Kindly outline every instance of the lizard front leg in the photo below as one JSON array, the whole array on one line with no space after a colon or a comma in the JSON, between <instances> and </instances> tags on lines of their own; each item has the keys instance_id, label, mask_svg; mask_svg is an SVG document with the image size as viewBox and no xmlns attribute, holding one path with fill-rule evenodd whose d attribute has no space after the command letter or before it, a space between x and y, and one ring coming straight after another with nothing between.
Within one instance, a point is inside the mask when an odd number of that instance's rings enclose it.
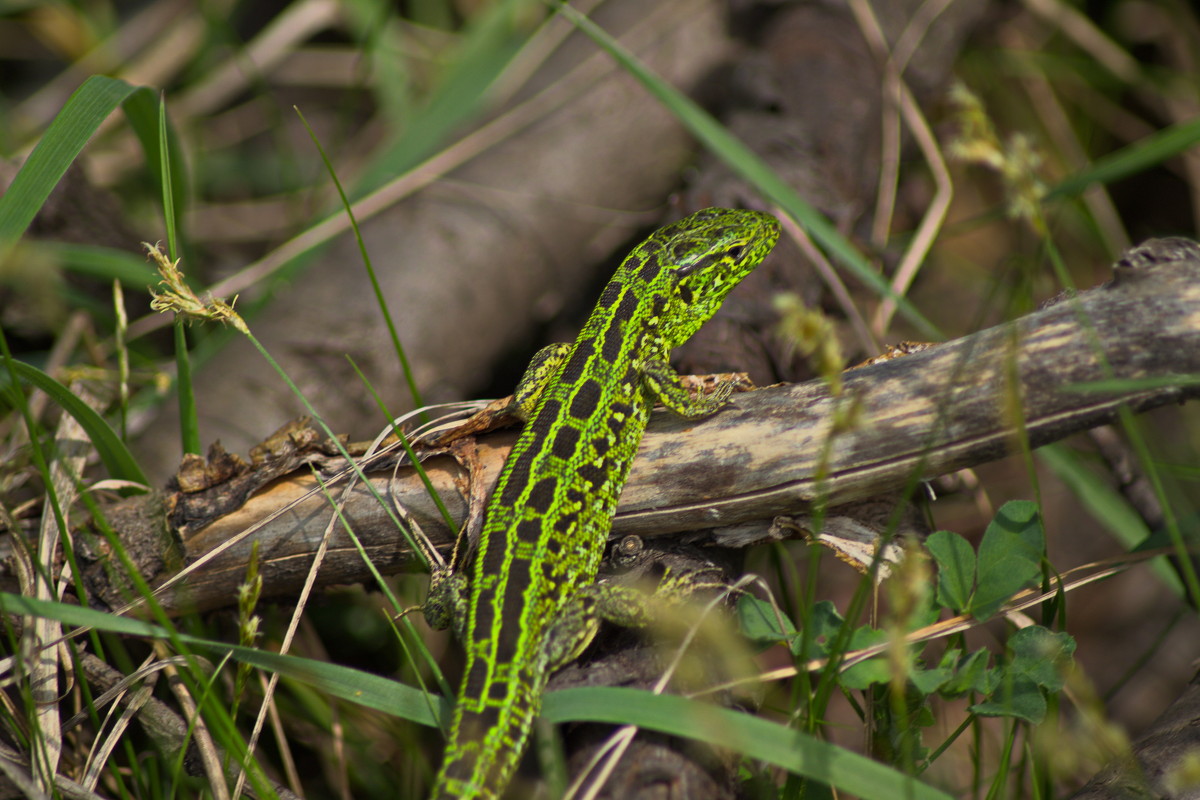
<instances>
[{"instance_id":1,"label":"lizard front leg","mask_svg":"<svg viewBox=\"0 0 1200 800\"><path fill-rule=\"evenodd\" d=\"M657 400L674 413L686 419L698 419L712 414L728 404L734 388L734 383L727 381L720 383L710 395L694 396L678 382L679 376L664 359L647 359L636 363L643 385Z\"/></svg>"}]
</instances>

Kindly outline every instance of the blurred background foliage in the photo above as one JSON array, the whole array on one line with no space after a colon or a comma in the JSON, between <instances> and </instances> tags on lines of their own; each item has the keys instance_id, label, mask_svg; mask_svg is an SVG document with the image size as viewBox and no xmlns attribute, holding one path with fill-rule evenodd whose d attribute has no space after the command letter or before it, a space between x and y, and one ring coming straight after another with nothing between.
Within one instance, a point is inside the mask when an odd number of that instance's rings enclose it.
<instances>
[{"instance_id":1,"label":"blurred background foliage","mask_svg":"<svg viewBox=\"0 0 1200 800\"><path fill-rule=\"evenodd\" d=\"M300 0L289 2L154 0L143 2L0 2L0 188L5 187L85 78L100 73L161 93L169 126L180 256L192 287L231 298L336 430L369 437L384 423L341 357L352 351L390 403L412 405L395 350L381 333L356 249L337 250L349 227L325 163L295 111L301 110L360 215L376 226L365 234L422 394L434 400L503 393L538 343L566 338L622 247L669 216L714 202L785 209L849 276L844 294L814 278L804 243L780 258L747 324L776 331L773 297L786 292L828 312L848 359L873 355L881 343L938 332L949 339L1025 312L1066 287L1100 284L1123 248L1152 235L1195 236L1200 224L1200 25L1190 3L1135 0L893 4L669 0L649 4L579 3L742 141L769 167L706 134L704 113L651 95L545 3L532 0ZM160 487L178 462L181 424L169 400L178 369L164 318L150 311L147 286L158 281L139 244L167 239L159 166L127 120L116 113L95 133L19 242L7 242L0 268L0 325L15 356L92 395ZM1048 797L1086 780L1104 759L1079 742L1147 725L1189 680L1198 628L1177 589L1141 570L1118 577L1071 608L1077 658L1108 716L1059 740L1059 764L1027 743L1011 776L995 765L1016 734L980 726L929 773L967 796ZM329 698L290 676L274 696L281 722L259 751L266 773L313 796L419 796L440 743L428 728ZM1078 564L1123 551L1085 490L1114 491L1088 444L1075 442L1029 469L1019 458L984 467L937 506L937 525L976 540L1005 500L1039 497L1053 563ZM198 325L185 334L200 376L195 389L203 447L216 437L242 452L297 412L289 393L247 380L263 367L254 353L239 373L236 335ZM354 588L325 595L308 607L297 651L413 682L422 675L386 623L378 595ZM1191 407L1156 411L1141 422L1150 463L1178 517L1193 513L1198 427ZM41 484L7 383L2 499L8 531L29 531L42 507ZM105 796L205 794L205 780L147 758L135 727L96 790ZM761 384L813 375L792 344L775 342L749 370ZM790 566L800 545L758 556L757 570L804 597ZM246 620L215 613L178 622L194 635L233 639ZM109 662L128 675L153 646L106 635ZM292 609L261 604L258 643L275 647ZM70 739L64 771L78 777L94 737ZM232 680L219 686L237 723L241 697L262 687ZM946 702L937 729L948 736L962 720L962 705ZM825 215L814 223L767 179L773 179ZM5 710L7 741L29 736L21 715ZM879 297L884 283L910 303L898 313ZM419 581L398 580L403 598L420 601ZM856 578L828 579L834 597ZM860 735L828 733L852 745Z\"/></svg>"}]
</instances>

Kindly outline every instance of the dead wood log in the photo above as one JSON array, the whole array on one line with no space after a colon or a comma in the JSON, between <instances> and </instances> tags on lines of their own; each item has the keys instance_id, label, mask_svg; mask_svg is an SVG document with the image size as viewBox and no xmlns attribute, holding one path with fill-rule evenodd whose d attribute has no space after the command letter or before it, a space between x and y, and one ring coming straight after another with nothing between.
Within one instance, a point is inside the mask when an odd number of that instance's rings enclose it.
<instances>
[{"instance_id":1,"label":"dead wood log","mask_svg":"<svg viewBox=\"0 0 1200 800\"><path fill-rule=\"evenodd\" d=\"M1194 396L1198 386L1172 377L1200 374L1200 247L1184 239L1154 240L1125 254L1107 284L1059 301L1019 319L921 352L847 372L839 395L822 381L776 386L737 395L733 406L701 422L683 421L656 411L622 497L612 535L664 536L689 531L691 539L739 547L765 538L776 516L802 514L818 502L830 509L1001 457L1023 446L1037 447L1113 420L1123 406L1138 412ZM287 596L298 588L333 514L318 486L318 476L329 484L346 465L302 425L278 434L258 452L253 467L224 455L211 461L185 491L125 501L109 515L121 531L142 537L126 545L149 566L152 586L170 578L181 564L196 565L186 577L186 593L163 597L167 605L204 609L229 604L243 576L252 543L257 541L265 596ZM487 497L514 437L510 431L482 436L459 452L470 471L445 452L424 462L428 475L458 523L467 518L468 494ZM389 575L414 564L411 549L374 496L363 487L332 483L330 493L344 501L343 513L378 569ZM408 513L437 544L447 545L454 539L414 472L391 458L364 463L376 491ZM351 538L335 523L320 582L325 585L369 579ZM118 600L100 547L89 575L99 596ZM239 497L261 484L243 503Z\"/></svg>"}]
</instances>

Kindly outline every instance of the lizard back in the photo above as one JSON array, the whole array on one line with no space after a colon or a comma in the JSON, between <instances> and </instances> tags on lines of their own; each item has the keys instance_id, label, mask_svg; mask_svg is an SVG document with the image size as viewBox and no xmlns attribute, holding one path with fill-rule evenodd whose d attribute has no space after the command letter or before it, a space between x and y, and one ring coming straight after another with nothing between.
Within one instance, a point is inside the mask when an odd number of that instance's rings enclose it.
<instances>
[{"instance_id":1,"label":"lizard back","mask_svg":"<svg viewBox=\"0 0 1200 800\"><path fill-rule=\"evenodd\" d=\"M502 790L521 755L549 673L576 654L590 640L546 643L548 630L595 579L619 497L655 400L642 377L648 363L666 362L671 350L686 341L718 308L727 293L767 255L778 237L778 221L760 212L708 208L655 232L631 252L608 284L567 356L551 369L533 415L509 455L488 505L471 576L465 675L435 796L494 796Z\"/></svg>"}]
</instances>

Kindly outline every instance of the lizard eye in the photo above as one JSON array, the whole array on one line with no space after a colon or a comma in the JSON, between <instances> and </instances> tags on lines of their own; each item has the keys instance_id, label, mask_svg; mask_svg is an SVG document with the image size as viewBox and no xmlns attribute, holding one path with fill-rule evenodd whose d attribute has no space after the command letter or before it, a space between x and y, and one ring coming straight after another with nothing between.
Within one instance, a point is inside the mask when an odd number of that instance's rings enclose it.
<instances>
[{"instance_id":1,"label":"lizard eye","mask_svg":"<svg viewBox=\"0 0 1200 800\"><path fill-rule=\"evenodd\" d=\"M735 260L740 260L744 254L746 249L745 244L739 244L729 250L728 253L729 257Z\"/></svg>"}]
</instances>

